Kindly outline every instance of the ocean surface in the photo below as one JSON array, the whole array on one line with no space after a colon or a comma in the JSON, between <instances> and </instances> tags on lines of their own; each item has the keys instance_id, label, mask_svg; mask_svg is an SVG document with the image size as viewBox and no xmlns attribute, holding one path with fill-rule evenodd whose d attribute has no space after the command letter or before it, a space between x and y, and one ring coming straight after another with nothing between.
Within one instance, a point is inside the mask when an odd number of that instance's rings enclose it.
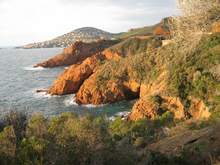
<instances>
[{"instance_id":1,"label":"ocean surface","mask_svg":"<svg viewBox=\"0 0 220 165\"><path fill-rule=\"evenodd\" d=\"M83 115L89 113L97 115L102 115L113 116L130 110L134 102L120 102L120 103L104 105L96 107L92 105L78 106L74 101L74 94L65 96L53 96L47 95L43 93L36 93L36 89L44 89L49 87L59 74L63 72L64 67L60 67L51 69L39 68L33 68L32 66L37 63L41 62L49 58L62 51L62 49L54 48L49 49L27 49L29 50L21 49L0 49L0 117L10 111L17 111L24 112L28 114L31 114L35 112L39 112L47 116L51 116L59 114L68 111L77 113Z\"/></svg>"}]
</instances>

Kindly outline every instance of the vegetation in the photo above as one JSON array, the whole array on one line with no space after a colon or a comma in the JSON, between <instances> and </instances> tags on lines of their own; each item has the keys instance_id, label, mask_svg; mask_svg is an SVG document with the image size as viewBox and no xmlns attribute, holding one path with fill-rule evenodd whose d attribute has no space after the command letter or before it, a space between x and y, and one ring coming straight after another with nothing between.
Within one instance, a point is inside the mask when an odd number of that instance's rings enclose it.
<instances>
[{"instance_id":1,"label":"vegetation","mask_svg":"<svg viewBox=\"0 0 220 165\"><path fill-rule=\"evenodd\" d=\"M144 164L148 165L203 164L210 164L212 155L209 153L207 158L208 145L203 141L196 142L190 141L188 145L183 146L182 151L179 155L172 155L168 157L160 153L156 153L150 150L149 146L153 143L170 136L165 132L180 124L174 120L174 113L167 111L153 120L149 120L129 121L118 118L111 122L107 117L95 117L88 115L82 116L78 116L72 113L64 113L58 116L50 118L46 118L39 114L35 114L29 117L23 114L13 112L4 117L0 123L0 164L5 165L59 165L63 164L92 165L123 165ZM220 116L220 82L218 69L220 61L220 33L210 34L204 34L209 28L211 24L208 20L212 18L216 21L216 11L218 11L218 6L205 6L204 4L192 15L192 10L200 6L200 2L207 3L207 0L188 0L188 4L180 2L185 17L181 17L174 25L174 43L161 47L161 41L153 37L142 39L132 37L110 48L112 52L117 52L123 55L121 59L106 61L99 64L96 74L97 87L104 87L109 81L118 82L124 82L132 80L141 84L148 84L155 81L162 73L167 72L168 76L167 80L163 80L167 85L166 94L171 96L179 98L187 111L191 103L191 98L198 98L204 102L211 112L211 116L210 120L190 123L186 129L191 130L199 130L219 122ZM123 37L128 37L139 34L150 33L154 26L147 29L135 29L126 34L122 34ZM161 105L164 101L160 94L149 97L155 105ZM192 20L198 15L206 18L205 20L199 19L198 22ZM194 36L188 40L190 34ZM185 27L186 22L190 26ZM210 1L215 4L216 0ZM186 51L187 45L191 44ZM195 25L195 29L190 28ZM186 33L188 29L191 33ZM207 22L203 27L204 21ZM179 43L183 40L183 44Z\"/></svg>"},{"instance_id":2,"label":"vegetation","mask_svg":"<svg viewBox=\"0 0 220 165\"><path fill-rule=\"evenodd\" d=\"M127 56L116 61L108 61L103 64L99 68L97 76L97 82L100 86L104 86L108 81L121 82L119 81L125 82L129 80L133 80L141 84L147 84L156 80L164 71L168 72L169 76L168 80L163 80L168 82L168 86L167 93L173 96L180 97L184 104L189 104L188 100L191 96L202 100L210 107L212 111L216 111L219 107L220 100L219 98L220 86L217 68L220 62L220 55L219 57L220 49L220 33L216 33L211 35L204 35L194 51L186 53L182 53L181 47L179 47L178 43L173 43L163 47L158 48L154 51L147 51L147 49L141 53L135 53L131 56Z\"/></svg>"},{"instance_id":3,"label":"vegetation","mask_svg":"<svg viewBox=\"0 0 220 165\"><path fill-rule=\"evenodd\" d=\"M105 117L100 117L96 118L88 115L83 117L79 117L72 113L64 113L59 116L48 119L39 114L35 114L28 119L23 120L24 115L14 112L10 112L2 121L3 125L0 134L0 164L5 165L15 164L18 165L33 164L31 165L52 164L115 164L135 164L139 162L144 158L144 154L139 155L138 150L142 149L143 151L146 145L164 136L161 131L161 127L171 123L170 118L165 116L154 121L145 120L134 122L119 119L119 118L114 121L110 121ZM19 122L26 127L18 127L12 124ZM18 132L25 132L20 135L16 135L15 130ZM10 124L8 118L12 119Z\"/></svg>"},{"instance_id":4,"label":"vegetation","mask_svg":"<svg viewBox=\"0 0 220 165\"><path fill-rule=\"evenodd\" d=\"M123 55L124 55L124 57L118 60L114 60L106 61L99 66L96 78L97 79L97 83L101 86L107 84L106 81L125 81L130 79L134 80L138 82L144 81L150 74L155 77L157 76L157 70L156 65L154 60L154 56L156 51L161 45L161 40L152 37L150 38L145 39L131 38L126 40L116 45L111 48L113 52L117 52Z\"/></svg>"},{"instance_id":5,"label":"vegetation","mask_svg":"<svg viewBox=\"0 0 220 165\"><path fill-rule=\"evenodd\" d=\"M157 33L159 32L160 34L160 30L165 30L169 31L169 18L165 18L159 23L154 25L142 27L141 28L137 28L131 29L127 32L120 33L115 35L115 38L125 39L133 37L142 36L151 36L155 35L155 31Z\"/></svg>"},{"instance_id":6,"label":"vegetation","mask_svg":"<svg viewBox=\"0 0 220 165\"><path fill-rule=\"evenodd\" d=\"M71 113L64 113L58 116L49 119L45 118L40 114L35 114L24 120L23 116L25 115L16 112L12 112L2 119L0 134L0 164L3 165L56 165L63 164L68 165L72 164L93 165L97 164L102 165L147 164L145 165L176 164L182 164L189 163L193 165L201 163L204 159L195 160L195 155L200 156L206 149L205 144L201 143L183 149L181 155L168 157L164 155L150 151L147 146L168 136L162 129L166 127L171 128L177 124L174 121L171 113L166 113L154 120L141 120L134 122L129 121L118 118L113 121L108 120L106 117L95 117L88 115L81 117ZM19 123L26 126L17 128L13 123ZM18 132L25 132L21 135L16 135L15 130ZM12 123L7 122L9 117ZM198 125L193 125L199 130ZM158 97L154 99L158 102Z\"/></svg>"},{"instance_id":7,"label":"vegetation","mask_svg":"<svg viewBox=\"0 0 220 165\"><path fill-rule=\"evenodd\" d=\"M137 36L148 36L153 34L153 32L154 28L158 25L151 25L153 26L149 26L141 28L132 29L127 32L124 32L116 35L116 38L127 38Z\"/></svg>"}]
</instances>

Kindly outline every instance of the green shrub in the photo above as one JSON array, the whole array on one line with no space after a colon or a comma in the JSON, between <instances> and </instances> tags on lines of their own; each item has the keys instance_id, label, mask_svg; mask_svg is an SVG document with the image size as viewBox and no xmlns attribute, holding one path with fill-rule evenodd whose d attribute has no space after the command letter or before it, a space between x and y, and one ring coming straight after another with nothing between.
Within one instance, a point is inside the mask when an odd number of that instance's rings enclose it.
<instances>
[{"instance_id":1,"label":"green shrub","mask_svg":"<svg viewBox=\"0 0 220 165\"><path fill-rule=\"evenodd\" d=\"M39 139L34 137L32 137L27 139L25 138L23 139L19 149L18 156L18 160L20 164L25 165L43 165L46 159L45 151L48 143L47 141L43 139Z\"/></svg>"}]
</instances>

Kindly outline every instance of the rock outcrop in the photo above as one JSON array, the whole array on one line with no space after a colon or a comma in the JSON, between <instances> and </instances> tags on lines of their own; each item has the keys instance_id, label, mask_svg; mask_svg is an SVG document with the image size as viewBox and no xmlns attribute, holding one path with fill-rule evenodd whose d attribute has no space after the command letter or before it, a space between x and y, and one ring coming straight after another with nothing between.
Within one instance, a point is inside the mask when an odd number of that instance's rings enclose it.
<instances>
[{"instance_id":1,"label":"rock outcrop","mask_svg":"<svg viewBox=\"0 0 220 165\"><path fill-rule=\"evenodd\" d=\"M96 81L97 72L90 77L90 78L86 80L80 88L76 95L76 102L79 104L92 104L97 105L109 103L113 103L124 100L128 100L133 99L138 97L139 93L140 92L135 90L136 88L137 90L136 83L134 88L130 87L130 88L123 83L125 82L119 81L108 81L106 85L105 83L105 87L104 87L97 85L97 79Z\"/></svg>"},{"instance_id":2,"label":"rock outcrop","mask_svg":"<svg viewBox=\"0 0 220 165\"><path fill-rule=\"evenodd\" d=\"M197 99L193 98L189 98L191 105L189 108L184 106L184 104L180 98L175 96L167 96L168 90L168 80L169 76L168 71L163 71L156 79L146 84L141 84L140 89L140 99L135 103L129 116L128 119L136 121L137 120L145 118L152 119L154 119L159 116L168 111L172 113L173 113L175 119L181 120L183 119L187 119L189 116L196 120L203 119L207 119L210 117L210 113L208 108L204 103L202 100Z\"/></svg>"},{"instance_id":3,"label":"rock outcrop","mask_svg":"<svg viewBox=\"0 0 220 165\"><path fill-rule=\"evenodd\" d=\"M204 103L202 100L197 99L193 98L190 100L191 104L190 108L188 109L185 107L180 98L176 97L166 96L148 96L150 97L145 97L141 98L137 101L133 107L132 111L127 119L135 121L141 119L147 118L148 119L155 119L155 118L160 116L164 113L168 111L172 113L173 114L175 119L179 120L183 120L188 118L189 116L194 119L197 120L204 120L209 118L211 114L208 108ZM158 101L157 97L158 99L159 97L159 103Z\"/></svg>"},{"instance_id":4,"label":"rock outcrop","mask_svg":"<svg viewBox=\"0 0 220 165\"><path fill-rule=\"evenodd\" d=\"M81 63L73 65L70 67L60 75L49 90L49 93L53 95L62 95L76 93L85 80L89 78L95 71L98 65L99 61L109 60L113 60L117 61L121 58L126 57L131 55L131 52L135 51L136 47L131 44L132 43L131 41L137 42L141 45L142 44L145 46L141 49L147 49L147 41L150 39L143 39L133 38L133 39L125 41L121 43L117 44L112 47L108 48L101 52L92 55L86 59ZM136 81L129 80L127 81L123 81L122 84L125 88L127 88L136 93L139 92L140 88L140 84L135 82ZM128 50L125 50L124 45L126 45ZM91 87L91 85L88 85L87 88ZM85 101L86 103L90 103L89 101ZM72 53L67 51L66 51L66 53ZM95 79L93 80L89 80L91 81L96 81ZM94 86L96 82L93 82Z\"/></svg>"},{"instance_id":5,"label":"rock outcrop","mask_svg":"<svg viewBox=\"0 0 220 165\"><path fill-rule=\"evenodd\" d=\"M220 32L220 21L219 21L215 23L214 23L212 27L212 33L216 33Z\"/></svg>"},{"instance_id":6,"label":"rock outcrop","mask_svg":"<svg viewBox=\"0 0 220 165\"><path fill-rule=\"evenodd\" d=\"M191 105L189 109L189 113L191 114L192 118L199 120L200 119L208 119L211 115L211 114L208 107L205 104L202 100L194 98L191 98Z\"/></svg>"},{"instance_id":7,"label":"rock outcrop","mask_svg":"<svg viewBox=\"0 0 220 165\"><path fill-rule=\"evenodd\" d=\"M149 119L154 119L162 115L166 112L168 111L173 113L175 119L183 119L186 117L185 114L184 107L179 98L173 97L166 97L156 96L152 96L147 98L142 98L137 101L133 107L132 111L128 118L129 120L133 120L134 121L146 118ZM158 98L159 100L156 99Z\"/></svg>"},{"instance_id":8,"label":"rock outcrop","mask_svg":"<svg viewBox=\"0 0 220 165\"><path fill-rule=\"evenodd\" d=\"M160 75L154 80L153 80L150 82L146 84L144 83L141 84L140 91L140 98L150 96L158 95L166 92L167 90L167 86L168 86L167 84L169 76L168 75L168 71L164 70L165 71L162 71Z\"/></svg>"},{"instance_id":9,"label":"rock outcrop","mask_svg":"<svg viewBox=\"0 0 220 165\"><path fill-rule=\"evenodd\" d=\"M87 43L81 42L75 42L74 44L69 47L64 49L63 53L56 55L58 56L53 57L46 61L35 65L34 67L42 67L49 68L61 66L66 66L75 64L80 63L87 58L90 57L95 54L102 51L107 48L117 43L118 41L105 40L101 40L97 42Z\"/></svg>"},{"instance_id":10,"label":"rock outcrop","mask_svg":"<svg viewBox=\"0 0 220 165\"><path fill-rule=\"evenodd\" d=\"M148 147L150 150L159 153L169 156L176 156L180 154L182 152L184 147L189 147L195 145L193 144L198 144L203 141L207 142L207 147L214 152L217 151L219 151L219 145L220 147L219 141L220 139L219 128L220 127L216 128L209 127L201 130L193 130L195 131L189 130L185 131L179 134L174 136L168 137L160 141L150 145Z\"/></svg>"},{"instance_id":11,"label":"rock outcrop","mask_svg":"<svg viewBox=\"0 0 220 165\"><path fill-rule=\"evenodd\" d=\"M132 112L129 114L128 119L133 121L137 121L138 120L147 118L148 119L154 119L158 116L159 112L159 105L156 104L149 99L143 100L145 99L139 99L134 105L132 109Z\"/></svg>"},{"instance_id":12,"label":"rock outcrop","mask_svg":"<svg viewBox=\"0 0 220 165\"><path fill-rule=\"evenodd\" d=\"M53 95L62 95L71 94L77 92L80 87L84 81L85 80L91 76L94 71L95 67L96 68L98 61L100 61L104 60L104 56L100 53L97 54L92 56L83 61L81 64L77 64L73 65L62 73L55 82L54 82L52 87L50 88L48 93L49 93Z\"/></svg>"}]
</instances>

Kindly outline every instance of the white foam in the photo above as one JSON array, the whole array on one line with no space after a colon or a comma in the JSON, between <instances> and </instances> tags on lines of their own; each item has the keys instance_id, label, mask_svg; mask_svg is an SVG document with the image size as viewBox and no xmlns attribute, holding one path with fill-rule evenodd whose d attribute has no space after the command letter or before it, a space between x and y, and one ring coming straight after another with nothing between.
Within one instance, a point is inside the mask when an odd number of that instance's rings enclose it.
<instances>
[{"instance_id":1,"label":"white foam","mask_svg":"<svg viewBox=\"0 0 220 165\"><path fill-rule=\"evenodd\" d=\"M120 117L127 116L131 113L128 111L122 111L124 112L119 112L115 114L115 116Z\"/></svg>"},{"instance_id":2,"label":"white foam","mask_svg":"<svg viewBox=\"0 0 220 165\"><path fill-rule=\"evenodd\" d=\"M75 101L75 94L72 94L68 96L64 101L65 106L69 107L70 106L74 105L78 105Z\"/></svg>"},{"instance_id":3,"label":"white foam","mask_svg":"<svg viewBox=\"0 0 220 165\"><path fill-rule=\"evenodd\" d=\"M125 120L128 116L130 113L129 111L122 111L124 112L119 112L117 113L113 116L109 117L110 122L111 121L113 121L118 117L119 117L123 120Z\"/></svg>"},{"instance_id":4,"label":"white foam","mask_svg":"<svg viewBox=\"0 0 220 165\"><path fill-rule=\"evenodd\" d=\"M101 107L105 106L105 104L97 105L90 104L86 104L81 106L84 106L82 107L93 108Z\"/></svg>"},{"instance_id":5,"label":"white foam","mask_svg":"<svg viewBox=\"0 0 220 165\"><path fill-rule=\"evenodd\" d=\"M55 97L51 95L46 92L36 92L35 90L34 94L36 98L48 98Z\"/></svg>"},{"instance_id":6,"label":"white foam","mask_svg":"<svg viewBox=\"0 0 220 165\"><path fill-rule=\"evenodd\" d=\"M56 97L60 97L60 96L48 94L46 91L47 90L41 87L33 89L32 88L31 92L34 96L36 98L49 98ZM37 92L37 90L40 90L38 89L42 89L43 92Z\"/></svg>"},{"instance_id":7,"label":"white foam","mask_svg":"<svg viewBox=\"0 0 220 165\"><path fill-rule=\"evenodd\" d=\"M45 68L41 67L37 67L27 66L29 67L25 67L22 69L29 71L38 71L45 70Z\"/></svg>"},{"instance_id":8,"label":"white foam","mask_svg":"<svg viewBox=\"0 0 220 165\"><path fill-rule=\"evenodd\" d=\"M90 104L80 105L76 103L75 98L75 94L73 94L69 95L64 101L64 104L67 106L77 105L78 106L89 108L93 108L102 107L106 105L107 104L96 105Z\"/></svg>"}]
</instances>

